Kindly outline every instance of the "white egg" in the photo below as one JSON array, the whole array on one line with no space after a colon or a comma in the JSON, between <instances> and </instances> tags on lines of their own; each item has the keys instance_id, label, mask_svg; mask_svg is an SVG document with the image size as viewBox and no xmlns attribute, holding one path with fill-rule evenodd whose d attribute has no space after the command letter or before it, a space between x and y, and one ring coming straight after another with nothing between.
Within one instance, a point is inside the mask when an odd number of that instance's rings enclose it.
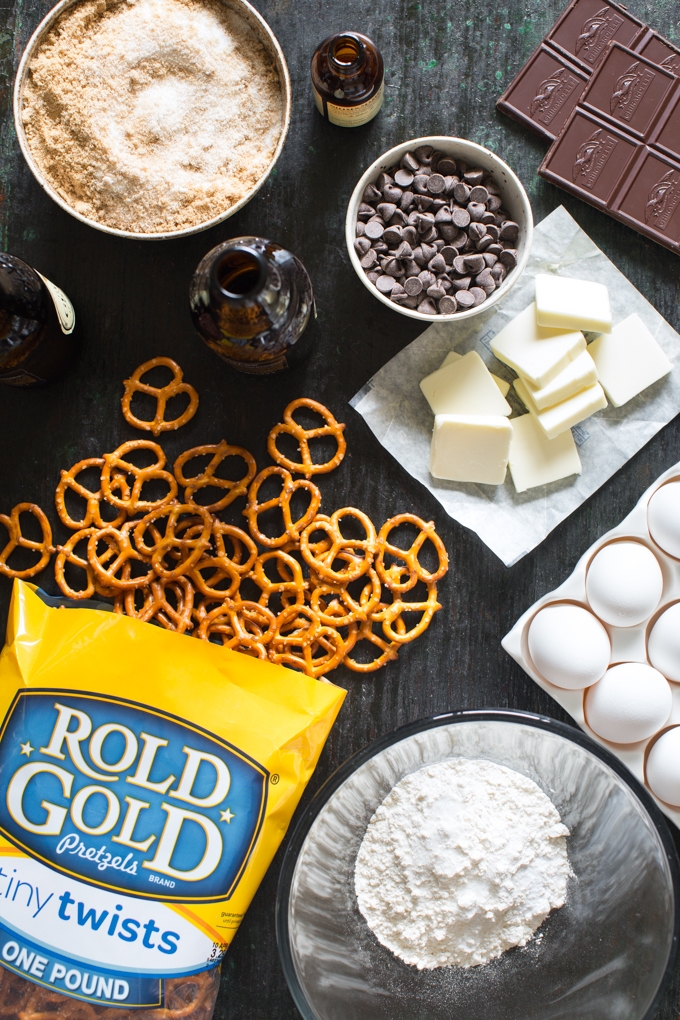
<instances>
[{"instance_id":1,"label":"white egg","mask_svg":"<svg viewBox=\"0 0 680 1020\"><path fill-rule=\"evenodd\" d=\"M649 634L648 643L648 655L651 663L657 669L668 679L680 683L680 603L676 603L662 613L658 618Z\"/></svg>"},{"instance_id":2,"label":"white egg","mask_svg":"<svg viewBox=\"0 0 680 1020\"><path fill-rule=\"evenodd\" d=\"M619 627L628 627L640 624L654 612L661 598L663 587L663 576L658 560L650 550L638 542L624 542L608 543L597 553L591 562L586 579L586 591L589 604L596 615L607 624Z\"/></svg>"},{"instance_id":3,"label":"white egg","mask_svg":"<svg viewBox=\"0 0 680 1020\"><path fill-rule=\"evenodd\" d=\"M662 549L673 557L680 558L680 481L675 481L661 486L652 496L648 504L647 517L648 528L653 539Z\"/></svg>"},{"instance_id":4,"label":"white egg","mask_svg":"<svg viewBox=\"0 0 680 1020\"><path fill-rule=\"evenodd\" d=\"M672 698L670 686L660 672L645 663L629 662L610 667L601 680L587 691L585 699L585 713L588 724L595 733L604 739L616 743L625 744L637 742L650 737L665 724L671 712Z\"/></svg>"},{"instance_id":5,"label":"white egg","mask_svg":"<svg viewBox=\"0 0 680 1020\"><path fill-rule=\"evenodd\" d=\"M529 652L536 667L545 679L562 689L581 689L596 683L604 674L610 660L611 646L608 634L600 622L586 609L570 604L553 604L545 607L539 611L531 622L528 635Z\"/></svg>"},{"instance_id":6,"label":"white egg","mask_svg":"<svg viewBox=\"0 0 680 1020\"><path fill-rule=\"evenodd\" d=\"M653 793L663 801L674 806L680 806L680 727L674 727L662 735L651 747L646 764L646 780Z\"/></svg>"}]
</instances>

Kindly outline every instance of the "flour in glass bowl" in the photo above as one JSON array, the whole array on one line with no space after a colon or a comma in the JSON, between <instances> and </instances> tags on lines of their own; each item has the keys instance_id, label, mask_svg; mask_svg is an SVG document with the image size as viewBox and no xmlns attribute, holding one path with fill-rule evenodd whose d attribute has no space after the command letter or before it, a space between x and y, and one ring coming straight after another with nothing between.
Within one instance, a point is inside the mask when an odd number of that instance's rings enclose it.
<instances>
[{"instance_id":1,"label":"flour in glass bowl","mask_svg":"<svg viewBox=\"0 0 680 1020\"><path fill-rule=\"evenodd\" d=\"M168 232L204 223L230 208L257 184L268 169L283 130L284 106L282 87L274 61L246 19L220 0L81 0L66 10L40 43L31 60L23 97L22 119L27 142L37 166L64 201L82 215L110 227L138 233Z\"/></svg>"},{"instance_id":2,"label":"flour in glass bowl","mask_svg":"<svg viewBox=\"0 0 680 1020\"><path fill-rule=\"evenodd\" d=\"M564 905L570 871L565 837L569 834L552 802L532 780L510 769L487 760L456 758L418 769L395 785L371 818L355 863L355 887L359 908L378 940L406 963L425 970L443 966L473 967L487 963L514 946L524 946L551 911Z\"/></svg>"}]
</instances>

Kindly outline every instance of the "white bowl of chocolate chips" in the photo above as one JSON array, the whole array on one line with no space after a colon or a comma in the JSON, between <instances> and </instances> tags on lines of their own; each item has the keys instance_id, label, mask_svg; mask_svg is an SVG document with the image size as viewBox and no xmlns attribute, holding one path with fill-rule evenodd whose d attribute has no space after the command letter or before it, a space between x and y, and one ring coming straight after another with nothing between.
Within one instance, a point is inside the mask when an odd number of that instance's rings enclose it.
<instances>
[{"instance_id":1,"label":"white bowl of chocolate chips","mask_svg":"<svg viewBox=\"0 0 680 1020\"><path fill-rule=\"evenodd\" d=\"M404 315L427 322L468 318L481 313L505 296L518 280L529 258L533 232L533 218L529 199L518 177L496 154L478 144L455 137L431 136L409 140L387 151L369 167L358 182L349 203L346 221L346 242L353 268L366 287L385 305Z\"/></svg>"}]
</instances>

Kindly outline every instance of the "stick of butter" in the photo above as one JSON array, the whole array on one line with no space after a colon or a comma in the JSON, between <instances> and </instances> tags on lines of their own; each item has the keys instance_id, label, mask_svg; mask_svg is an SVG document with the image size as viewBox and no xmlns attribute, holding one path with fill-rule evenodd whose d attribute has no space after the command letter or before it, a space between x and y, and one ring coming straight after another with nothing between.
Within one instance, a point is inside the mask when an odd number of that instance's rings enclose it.
<instances>
[{"instance_id":1,"label":"stick of butter","mask_svg":"<svg viewBox=\"0 0 680 1020\"><path fill-rule=\"evenodd\" d=\"M602 386L598 383L584 389L561 402L543 410L537 408L527 388L522 379L517 379L513 385L518 395L529 411L535 417L548 438L552 439L591 415L598 410L607 406L607 402Z\"/></svg>"},{"instance_id":2,"label":"stick of butter","mask_svg":"<svg viewBox=\"0 0 680 1020\"><path fill-rule=\"evenodd\" d=\"M565 369L570 362L586 349L586 343L581 331L569 332L541 327L536 323L536 304L532 303L501 330L491 341L491 349L496 357L539 388L544 386Z\"/></svg>"},{"instance_id":3,"label":"stick of butter","mask_svg":"<svg viewBox=\"0 0 680 1020\"><path fill-rule=\"evenodd\" d=\"M534 487L545 485L581 472L582 468L578 452L571 431L567 430L553 439L548 439L536 419L531 413L512 419L513 432L509 452L509 466L515 488L518 493Z\"/></svg>"},{"instance_id":4,"label":"stick of butter","mask_svg":"<svg viewBox=\"0 0 680 1020\"><path fill-rule=\"evenodd\" d=\"M545 327L595 331L603 333L610 333L612 324L612 318L608 290L606 286L595 282L539 273L535 278L536 290L536 316L538 324Z\"/></svg>"},{"instance_id":5,"label":"stick of butter","mask_svg":"<svg viewBox=\"0 0 680 1020\"><path fill-rule=\"evenodd\" d=\"M493 373L490 373L491 377L503 396L506 397L511 385L510 382L503 379ZM449 352L440 366L441 369L454 361L460 360L462 355L454 351Z\"/></svg>"},{"instance_id":6,"label":"stick of butter","mask_svg":"<svg viewBox=\"0 0 680 1020\"><path fill-rule=\"evenodd\" d=\"M611 403L617 408L670 372L674 366L637 314L633 313L615 327L610 334L599 337L590 345L589 350L596 364L601 383Z\"/></svg>"},{"instance_id":7,"label":"stick of butter","mask_svg":"<svg viewBox=\"0 0 680 1020\"><path fill-rule=\"evenodd\" d=\"M501 415L491 416L439 414L435 418L430 461L430 473L436 478L462 482L472 482L495 485L502 484L505 479L512 433L512 426L506 417Z\"/></svg>"},{"instance_id":8,"label":"stick of butter","mask_svg":"<svg viewBox=\"0 0 680 1020\"><path fill-rule=\"evenodd\" d=\"M511 408L494 382L484 362L477 352L472 351L434 372L421 381L420 388L428 401L434 414L481 415L510 415Z\"/></svg>"},{"instance_id":9,"label":"stick of butter","mask_svg":"<svg viewBox=\"0 0 680 1020\"><path fill-rule=\"evenodd\" d=\"M530 380L524 379L528 391L538 409L542 410L559 402L587 387L591 386L598 381L598 373L595 363L587 350L584 351L551 381L541 388L534 387Z\"/></svg>"}]
</instances>

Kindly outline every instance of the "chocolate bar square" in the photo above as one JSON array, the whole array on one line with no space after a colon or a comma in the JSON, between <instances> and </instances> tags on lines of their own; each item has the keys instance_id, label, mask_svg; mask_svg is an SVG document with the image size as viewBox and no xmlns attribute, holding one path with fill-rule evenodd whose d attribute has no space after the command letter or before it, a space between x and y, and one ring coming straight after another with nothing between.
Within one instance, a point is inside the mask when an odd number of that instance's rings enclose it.
<instances>
[{"instance_id":1,"label":"chocolate bar square","mask_svg":"<svg viewBox=\"0 0 680 1020\"><path fill-rule=\"evenodd\" d=\"M513 118L549 140L554 140L576 105L588 79L587 75L570 63L560 53L542 43L541 45L497 103L498 108Z\"/></svg>"},{"instance_id":2,"label":"chocolate bar square","mask_svg":"<svg viewBox=\"0 0 680 1020\"><path fill-rule=\"evenodd\" d=\"M629 47L646 32L644 24L622 7L613 2L605 3L600 0L573 0L547 37L550 42L589 70L593 70L602 58L608 43L615 40Z\"/></svg>"},{"instance_id":3,"label":"chocolate bar square","mask_svg":"<svg viewBox=\"0 0 680 1020\"><path fill-rule=\"evenodd\" d=\"M638 52L649 60L675 75L680 77L680 50L656 32L650 31L647 35L638 41L635 48Z\"/></svg>"},{"instance_id":4,"label":"chocolate bar square","mask_svg":"<svg viewBox=\"0 0 680 1020\"><path fill-rule=\"evenodd\" d=\"M680 246L680 163L647 149L643 158L626 181L612 207L613 213L623 221L649 235L660 243L678 250Z\"/></svg>"},{"instance_id":5,"label":"chocolate bar square","mask_svg":"<svg viewBox=\"0 0 680 1020\"><path fill-rule=\"evenodd\" d=\"M617 43L610 43L599 65L593 74L581 98L581 104L596 113L612 120L645 140L652 126L658 118L672 91L677 93L680 83L674 75L629 49Z\"/></svg>"},{"instance_id":6,"label":"chocolate bar square","mask_svg":"<svg viewBox=\"0 0 680 1020\"><path fill-rule=\"evenodd\" d=\"M674 158L680 160L680 95L675 97L652 134L651 139L654 145L663 149Z\"/></svg>"}]
</instances>

